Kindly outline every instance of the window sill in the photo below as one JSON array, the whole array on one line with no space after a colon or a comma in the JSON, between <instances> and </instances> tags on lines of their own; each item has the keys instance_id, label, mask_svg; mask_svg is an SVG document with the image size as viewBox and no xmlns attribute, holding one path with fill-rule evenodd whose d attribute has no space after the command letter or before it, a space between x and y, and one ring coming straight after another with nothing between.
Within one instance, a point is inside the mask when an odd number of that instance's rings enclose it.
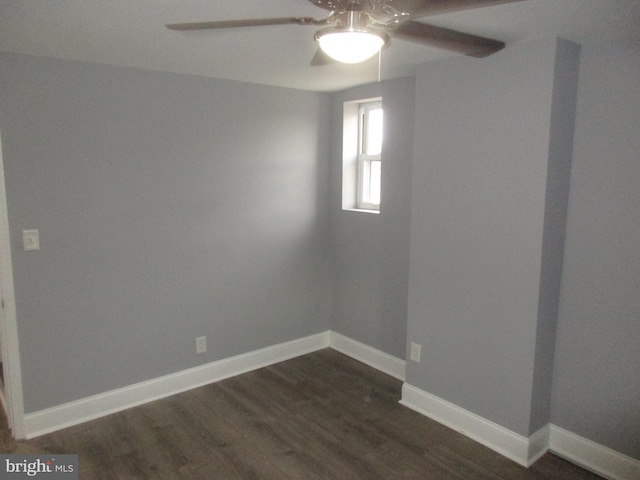
<instances>
[{"instance_id":1,"label":"window sill","mask_svg":"<svg viewBox=\"0 0 640 480\"><path fill-rule=\"evenodd\" d=\"M378 214L381 212L378 210L367 209L349 208L344 208L341 210L345 211L363 213Z\"/></svg>"}]
</instances>

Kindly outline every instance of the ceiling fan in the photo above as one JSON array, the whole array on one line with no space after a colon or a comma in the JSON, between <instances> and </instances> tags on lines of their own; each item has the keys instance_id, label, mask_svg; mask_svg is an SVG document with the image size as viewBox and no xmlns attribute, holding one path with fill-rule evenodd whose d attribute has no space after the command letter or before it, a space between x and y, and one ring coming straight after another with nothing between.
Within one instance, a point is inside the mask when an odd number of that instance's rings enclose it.
<instances>
[{"instance_id":1,"label":"ceiling fan","mask_svg":"<svg viewBox=\"0 0 640 480\"><path fill-rule=\"evenodd\" d=\"M307 0L315 5L331 12L326 17L317 19L312 17L287 17L170 24L166 25L167 29L183 31L241 27L285 25L290 24L323 27L315 32L315 39L321 47L311 63L317 65L327 63L327 55L333 59L345 63L358 63L372 57L393 38L452 51L477 58L486 57L504 48L505 44L500 41L425 24L413 20L432 15L513 2L523 0Z\"/></svg>"}]
</instances>

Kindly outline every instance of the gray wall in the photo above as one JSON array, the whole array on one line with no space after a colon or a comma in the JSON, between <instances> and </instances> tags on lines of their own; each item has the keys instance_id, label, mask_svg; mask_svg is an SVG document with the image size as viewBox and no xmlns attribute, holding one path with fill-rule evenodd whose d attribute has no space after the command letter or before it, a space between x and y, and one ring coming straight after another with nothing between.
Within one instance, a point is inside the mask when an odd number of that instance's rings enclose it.
<instances>
[{"instance_id":1,"label":"gray wall","mask_svg":"<svg viewBox=\"0 0 640 480\"><path fill-rule=\"evenodd\" d=\"M552 155L572 149L552 134L571 106L557 110L558 72L575 73L575 69L561 66L555 43L511 47L497 56L481 61L461 58L424 65L416 79L387 82L326 96L215 80L2 54L0 60L0 120L7 185L27 412L330 328L403 359L406 340L423 343L423 363L408 362L408 381L525 435L548 415L549 347L555 325L540 322L553 317L558 290L541 291L544 276L558 280L553 264L561 230L552 220L548 191L561 204L564 176L554 183ZM640 51L615 45L582 48L575 137L551 399L551 423L639 459L640 391L640 262L640 161ZM340 133L342 101L383 94L386 114L383 208L379 216L340 210ZM25 228L40 228L42 251L21 252L19 233ZM209 354L195 356L194 337L208 335ZM407 244L412 229L411 269Z\"/></svg>"},{"instance_id":2,"label":"gray wall","mask_svg":"<svg viewBox=\"0 0 640 480\"><path fill-rule=\"evenodd\" d=\"M525 436L530 435L537 333L541 270L543 259L543 236L556 52L556 42L539 42L514 46L481 62L462 57L425 65L417 74L415 161L413 166L408 341L422 344L422 363L408 362L406 382Z\"/></svg>"},{"instance_id":3,"label":"gray wall","mask_svg":"<svg viewBox=\"0 0 640 480\"><path fill-rule=\"evenodd\" d=\"M532 410L529 431L534 432L545 426L549 422L556 332L560 295L566 229L571 166L573 151L575 120L580 53L580 47L576 44L559 39L556 52L550 124L549 155L545 191L545 199L539 298L538 308L532 400Z\"/></svg>"},{"instance_id":4,"label":"gray wall","mask_svg":"<svg viewBox=\"0 0 640 480\"><path fill-rule=\"evenodd\" d=\"M26 413L329 329L330 286L328 193L329 95L233 82L7 54L0 56L0 112ZM21 230L40 229L41 251L23 252L21 246ZM205 335L208 339L208 353L195 355L195 337Z\"/></svg>"},{"instance_id":5,"label":"gray wall","mask_svg":"<svg viewBox=\"0 0 640 480\"><path fill-rule=\"evenodd\" d=\"M407 307L411 169L413 145L413 102L415 87L414 79L399 79L347 90L332 96L332 215L332 241L334 268L332 330L399 358L405 357ZM369 98L382 95L384 115L382 186L382 202L379 214L344 211L341 204L342 160L342 119L344 102Z\"/></svg>"},{"instance_id":6,"label":"gray wall","mask_svg":"<svg viewBox=\"0 0 640 480\"><path fill-rule=\"evenodd\" d=\"M552 421L559 426L640 460L640 119L640 48L615 45L583 46L578 95L576 129L565 255L554 371Z\"/></svg>"}]
</instances>

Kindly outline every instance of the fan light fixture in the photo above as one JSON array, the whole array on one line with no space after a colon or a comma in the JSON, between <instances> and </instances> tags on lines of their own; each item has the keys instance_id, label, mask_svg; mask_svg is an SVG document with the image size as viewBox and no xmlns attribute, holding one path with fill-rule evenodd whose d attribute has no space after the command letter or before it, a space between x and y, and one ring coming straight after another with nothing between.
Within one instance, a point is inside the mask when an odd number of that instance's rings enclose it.
<instances>
[{"instance_id":1,"label":"fan light fixture","mask_svg":"<svg viewBox=\"0 0 640 480\"><path fill-rule=\"evenodd\" d=\"M355 64L366 60L378 53L388 40L388 35L382 31L378 31L367 26L367 17L365 13L360 11L347 11L346 16L346 21L344 25L322 29L315 33L315 37L322 51L335 60L344 63Z\"/></svg>"}]
</instances>

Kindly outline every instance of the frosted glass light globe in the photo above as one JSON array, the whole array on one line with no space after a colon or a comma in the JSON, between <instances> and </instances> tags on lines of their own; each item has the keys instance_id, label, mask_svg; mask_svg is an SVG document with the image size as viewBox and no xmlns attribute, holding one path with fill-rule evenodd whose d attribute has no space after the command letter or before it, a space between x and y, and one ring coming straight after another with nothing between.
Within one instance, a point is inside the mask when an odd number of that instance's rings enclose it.
<instances>
[{"instance_id":1,"label":"frosted glass light globe","mask_svg":"<svg viewBox=\"0 0 640 480\"><path fill-rule=\"evenodd\" d=\"M386 42L385 38L375 33L359 31L321 31L315 34L321 49L330 57L339 62L352 64L364 61L376 54L383 47Z\"/></svg>"}]
</instances>

